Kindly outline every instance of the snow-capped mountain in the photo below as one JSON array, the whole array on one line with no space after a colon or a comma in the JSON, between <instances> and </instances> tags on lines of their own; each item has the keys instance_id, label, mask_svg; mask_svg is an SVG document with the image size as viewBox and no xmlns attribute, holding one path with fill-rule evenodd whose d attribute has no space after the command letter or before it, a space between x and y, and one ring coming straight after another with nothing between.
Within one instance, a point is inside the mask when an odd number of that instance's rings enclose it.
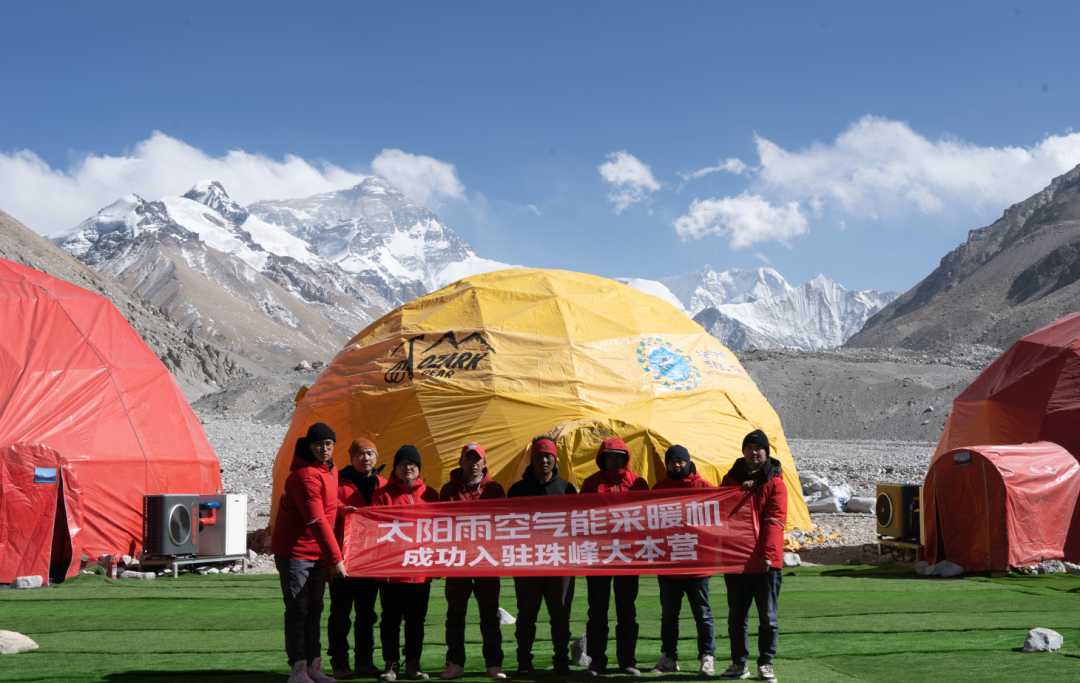
<instances>
[{"instance_id":1,"label":"snow-capped mountain","mask_svg":"<svg viewBox=\"0 0 1080 683\"><path fill-rule=\"evenodd\" d=\"M847 289L822 274L810 281L774 297L739 303L729 303L704 309L695 315L694 319L730 349L791 347L812 350L838 347L860 330L868 318L899 296L900 292L855 291Z\"/></svg>"},{"instance_id":2,"label":"snow-capped mountain","mask_svg":"<svg viewBox=\"0 0 1080 683\"><path fill-rule=\"evenodd\" d=\"M258 201L246 207L252 216L282 228L290 234L314 246L321 257L364 282L374 286L396 306L468 275L514 267L518 267L478 257L472 247L444 224L435 213L409 199L378 177L369 177L355 187L301 199Z\"/></svg>"},{"instance_id":3,"label":"snow-capped mountain","mask_svg":"<svg viewBox=\"0 0 1080 683\"><path fill-rule=\"evenodd\" d=\"M789 292L793 289L778 272L771 268L764 267L753 270L744 270L736 268L717 273L707 265L698 270L659 280L680 302L691 318L707 307L715 307L725 304L741 303L767 299Z\"/></svg>"}]
</instances>

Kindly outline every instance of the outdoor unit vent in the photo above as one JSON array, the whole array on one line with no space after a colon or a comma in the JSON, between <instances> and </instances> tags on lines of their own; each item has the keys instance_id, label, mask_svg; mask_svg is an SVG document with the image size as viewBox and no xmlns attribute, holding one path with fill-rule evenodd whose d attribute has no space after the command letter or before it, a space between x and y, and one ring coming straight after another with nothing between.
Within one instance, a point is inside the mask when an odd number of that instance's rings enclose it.
<instances>
[{"instance_id":1,"label":"outdoor unit vent","mask_svg":"<svg viewBox=\"0 0 1080 683\"><path fill-rule=\"evenodd\" d=\"M148 556L158 557L196 554L198 546L198 534L197 523L199 503L199 496L192 494L158 494L144 496L143 549Z\"/></svg>"},{"instance_id":2,"label":"outdoor unit vent","mask_svg":"<svg viewBox=\"0 0 1080 683\"><path fill-rule=\"evenodd\" d=\"M891 484L878 483L877 488L877 497L875 507L878 535L921 542L919 514L920 503L919 486L915 485Z\"/></svg>"}]
</instances>

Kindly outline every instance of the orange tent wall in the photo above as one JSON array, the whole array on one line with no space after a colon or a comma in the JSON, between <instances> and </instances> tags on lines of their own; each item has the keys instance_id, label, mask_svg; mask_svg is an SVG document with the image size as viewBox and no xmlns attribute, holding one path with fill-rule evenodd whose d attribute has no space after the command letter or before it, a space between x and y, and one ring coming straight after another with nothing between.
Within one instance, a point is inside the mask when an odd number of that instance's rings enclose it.
<instances>
[{"instance_id":1,"label":"orange tent wall","mask_svg":"<svg viewBox=\"0 0 1080 683\"><path fill-rule=\"evenodd\" d=\"M102 554L125 555L142 546L142 495L168 493L212 494L221 492L219 462L175 379L109 300L33 269L0 258L0 314L4 323L4 334L0 336L0 449L19 442L45 444L63 455L77 474L82 487L84 511L83 552L93 559Z\"/></svg>"}]
</instances>

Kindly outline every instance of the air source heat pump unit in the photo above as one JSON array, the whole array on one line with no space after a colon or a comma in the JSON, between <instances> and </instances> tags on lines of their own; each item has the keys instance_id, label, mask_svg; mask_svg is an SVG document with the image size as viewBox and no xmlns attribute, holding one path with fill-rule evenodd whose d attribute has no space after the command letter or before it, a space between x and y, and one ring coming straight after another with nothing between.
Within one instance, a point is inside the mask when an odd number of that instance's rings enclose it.
<instances>
[{"instance_id":1,"label":"air source heat pump unit","mask_svg":"<svg viewBox=\"0 0 1080 683\"><path fill-rule=\"evenodd\" d=\"M878 535L920 542L920 487L916 485L890 484L879 483L876 488L877 494L875 509Z\"/></svg>"},{"instance_id":2,"label":"air source heat pump unit","mask_svg":"<svg viewBox=\"0 0 1080 683\"><path fill-rule=\"evenodd\" d=\"M202 529L199 534L199 546L197 552L198 556L219 556L242 555L247 551L247 519L246 515L247 501L247 494L227 494L225 495L207 495L199 496L200 506L204 508ZM214 524L208 524L211 509ZM218 507L211 507L216 503Z\"/></svg>"},{"instance_id":3,"label":"air source heat pump unit","mask_svg":"<svg viewBox=\"0 0 1080 683\"><path fill-rule=\"evenodd\" d=\"M144 496L143 549L148 556L160 557L196 554L199 542L197 524L199 505L199 496L195 494L158 494Z\"/></svg>"}]
</instances>

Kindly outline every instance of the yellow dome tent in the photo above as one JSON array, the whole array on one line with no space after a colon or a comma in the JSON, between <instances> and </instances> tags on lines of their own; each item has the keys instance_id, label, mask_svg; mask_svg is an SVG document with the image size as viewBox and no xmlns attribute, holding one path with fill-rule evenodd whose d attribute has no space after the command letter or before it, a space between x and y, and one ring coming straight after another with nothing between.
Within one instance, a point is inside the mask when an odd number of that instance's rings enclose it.
<instances>
[{"instance_id":1,"label":"yellow dome tent","mask_svg":"<svg viewBox=\"0 0 1080 683\"><path fill-rule=\"evenodd\" d=\"M381 462L390 463L398 447L413 443L423 457L422 478L436 489L446 482L464 444L474 440L485 445L490 475L508 488L526 467L528 446L535 435L550 434L558 443L560 475L578 485L597 469L594 460L601 440L620 435L631 449L632 467L652 484L663 475L662 455L668 446L679 443L689 449L700 474L716 484L740 455L743 436L760 427L770 436L772 454L781 461L790 496L788 528L812 529L793 460L775 412L731 352L683 313L660 299L608 279L580 273L539 269L515 269L468 277L393 310L357 335L343 348L310 389L299 396L290 427L274 466L273 516L294 455L294 443L315 421L329 424L339 436L333 459L340 468L348 463L347 444L362 436L376 442Z\"/></svg>"}]
</instances>

